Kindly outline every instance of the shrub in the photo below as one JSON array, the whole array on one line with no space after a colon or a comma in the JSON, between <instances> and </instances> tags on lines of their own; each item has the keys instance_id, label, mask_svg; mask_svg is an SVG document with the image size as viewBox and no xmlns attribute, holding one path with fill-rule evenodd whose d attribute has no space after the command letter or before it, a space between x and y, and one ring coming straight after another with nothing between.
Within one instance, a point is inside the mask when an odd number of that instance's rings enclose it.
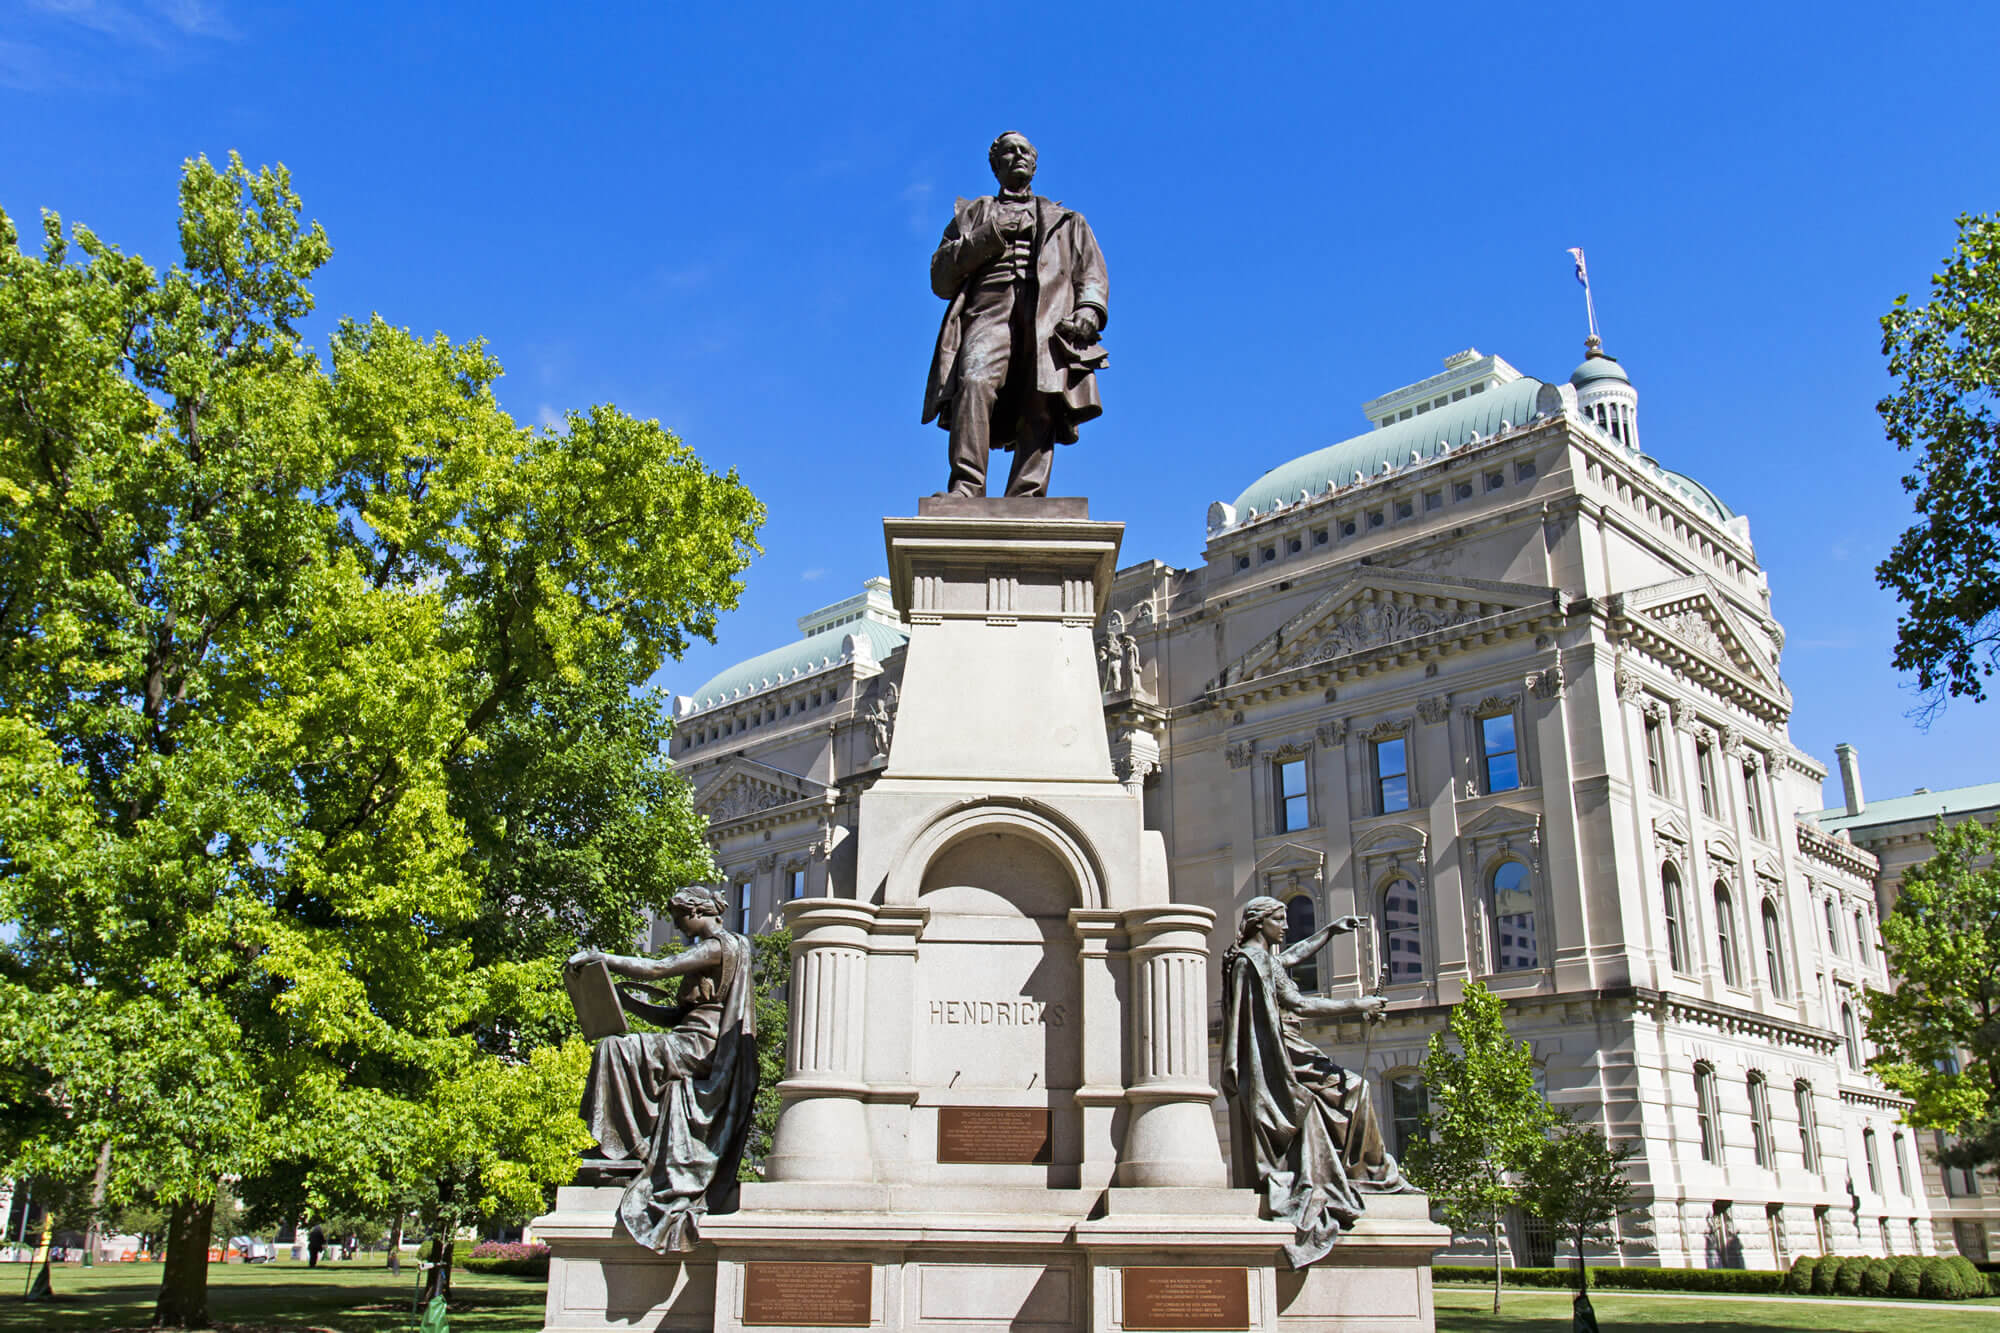
<instances>
[{"instance_id":1,"label":"shrub","mask_svg":"<svg viewBox=\"0 0 2000 1333\"><path fill-rule=\"evenodd\" d=\"M1837 1257L1824 1256L1816 1266L1811 1283L1811 1292L1816 1295L1830 1295L1834 1293L1834 1286L1841 1262Z\"/></svg>"},{"instance_id":2,"label":"shrub","mask_svg":"<svg viewBox=\"0 0 2000 1333\"><path fill-rule=\"evenodd\" d=\"M1861 1278L1867 1264L1867 1259L1859 1256L1841 1258L1834 1283L1835 1293L1842 1295L1859 1295L1861 1291Z\"/></svg>"},{"instance_id":3,"label":"shrub","mask_svg":"<svg viewBox=\"0 0 2000 1333\"><path fill-rule=\"evenodd\" d=\"M1515 1267L1502 1269L1503 1285L1543 1288L1572 1288L1576 1283L1574 1267ZM1482 1283L1490 1286L1494 1277L1491 1266L1471 1265L1438 1265L1433 1268L1433 1281ZM1596 1270L1586 1267L1586 1283L1591 1285L1591 1276Z\"/></svg>"},{"instance_id":4,"label":"shrub","mask_svg":"<svg viewBox=\"0 0 2000 1333\"><path fill-rule=\"evenodd\" d=\"M1775 1270L1640 1268L1607 1268L1595 1270L1595 1285L1603 1289L1696 1291L1767 1294L1783 1292L1788 1278L1787 1272Z\"/></svg>"},{"instance_id":5,"label":"shrub","mask_svg":"<svg viewBox=\"0 0 2000 1333\"><path fill-rule=\"evenodd\" d=\"M549 1247L539 1243L500 1242L486 1241L473 1248L469 1256L459 1261L470 1271L491 1274L502 1274L546 1279L549 1268Z\"/></svg>"},{"instance_id":6,"label":"shrub","mask_svg":"<svg viewBox=\"0 0 2000 1333\"><path fill-rule=\"evenodd\" d=\"M1920 1296L1926 1299L1947 1300L1963 1299L1969 1293L1965 1291L1963 1281L1958 1271L1945 1259L1933 1256L1924 1259L1920 1279Z\"/></svg>"},{"instance_id":7,"label":"shrub","mask_svg":"<svg viewBox=\"0 0 2000 1333\"><path fill-rule=\"evenodd\" d=\"M1985 1276L1971 1260L1962 1255L1952 1255L1945 1261L1958 1275L1967 1297L1984 1296L1986 1288Z\"/></svg>"},{"instance_id":8,"label":"shrub","mask_svg":"<svg viewBox=\"0 0 2000 1333\"><path fill-rule=\"evenodd\" d=\"M1805 1294L1811 1291L1814 1272L1821 1262L1821 1258L1814 1256L1801 1256L1796 1259L1787 1277L1786 1290L1796 1294Z\"/></svg>"},{"instance_id":9,"label":"shrub","mask_svg":"<svg viewBox=\"0 0 2000 1333\"><path fill-rule=\"evenodd\" d=\"M1881 1259L1870 1259L1862 1268L1860 1286L1860 1294L1870 1296L1880 1296L1889 1294L1892 1271L1889 1263Z\"/></svg>"},{"instance_id":10,"label":"shrub","mask_svg":"<svg viewBox=\"0 0 2000 1333\"><path fill-rule=\"evenodd\" d=\"M1923 1261L1917 1256L1902 1256L1892 1261L1889 1294L1900 1298L1913 1299L1920 1297L1920 1281Z\"/></svg>"}]
</instances>

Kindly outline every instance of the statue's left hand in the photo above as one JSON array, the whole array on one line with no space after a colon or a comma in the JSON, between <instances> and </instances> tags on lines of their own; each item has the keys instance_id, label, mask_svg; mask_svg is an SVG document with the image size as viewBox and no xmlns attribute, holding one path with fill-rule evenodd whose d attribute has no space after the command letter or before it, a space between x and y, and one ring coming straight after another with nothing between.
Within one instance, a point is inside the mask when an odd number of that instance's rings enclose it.
<instances>
[{"instance_id":1,"label":"statue's left hand","mask_svg":"<svg viewBox=\"0 0 2000 1333\"><path fill-rule=\"evenodd\" d=\"M1081 305L1063 323L1060 330L1067 339L1078 344L1088 344L1096 340L1101 329L1095 312L1091 307Z\"/></svg>"},{"instance_id":2,"label":"statue's left hand","mask_svg":"<svg viewBox=\"0 0 2000 1333\"><path fill-rule=\"evenodd\" d=\"M576 969L607 961L609 956L600 951L589 949L581 949L567 960L566 966L571 969Z\"/></svg>"}]
</instances>

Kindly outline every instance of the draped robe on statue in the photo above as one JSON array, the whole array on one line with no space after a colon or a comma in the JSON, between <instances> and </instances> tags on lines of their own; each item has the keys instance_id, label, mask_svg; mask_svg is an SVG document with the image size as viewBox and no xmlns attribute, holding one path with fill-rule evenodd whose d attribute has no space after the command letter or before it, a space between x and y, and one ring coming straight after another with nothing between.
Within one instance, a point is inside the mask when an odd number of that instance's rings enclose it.
<instances>
[{"instance_id":1,"label":"draped robe on statue","mask_svg":"<svg viewBox=\"0 0 2000 1333\"><path fill-rule=\"evenodd\" d=\"M1385 1151L1380 1126L1364 1079L1336 1064L1300 1034L1298 1012L1304 1000L1278 956L1262 948L1238 946L1226 952L1222 1080L1231 1108L1231 1136L1237 1183L1260 1189L1270 1216L1291 1222L1296 1236L1285 1252L1293 1268L1302 1268L1327 1255L1343 1227L1353 1224L1364 1211L1363 1194L1407 1191L1395 1160Z\"/></svg>"},{"instance_id":2,"label":"draped robe on statue","mask_svg":"<svg viewBox=\"0 0 2000 1333\"><path fill-rule=\"evenodd\" d=\"M750 943L743 935L718 930L711 939L722 949L718 968L683 977L673 1030L606 1037L596 1044L582 1108L583 1117L608 1161L638 1159L643 1166L620 1200L619 1218L636 1241L660 1253L693 1249L703 1215L736 1210L738 1166L752 1120L758 1073Z\"/></svg>"}]
</instances>

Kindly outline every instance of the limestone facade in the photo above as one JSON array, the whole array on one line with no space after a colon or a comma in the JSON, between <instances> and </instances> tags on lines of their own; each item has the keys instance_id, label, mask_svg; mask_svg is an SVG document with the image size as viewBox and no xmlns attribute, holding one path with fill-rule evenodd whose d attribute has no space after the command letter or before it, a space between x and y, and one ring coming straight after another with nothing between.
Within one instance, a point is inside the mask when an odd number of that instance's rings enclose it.
<instances>
[{"instance_id":1,"label":"limestone facade","mask_svg":"<svg viewBox=\"0 0 2000 1333\"><path fill-rule=\"evenodd\" d=\"M1118 571L1098 634L1106 735L1117 777L1144 795L1146 827L1163 831L1174 898L1233 922L1247 898L1265 892L1292 902L1297 929L1352 911L1373 922L1322 955L1318 986L1335 994L1384 988L1391 1018L1370 1037L1326 1027L1317 1039L1365 1067L1400 1134L1420 1109L1414 1067L1470 978L1507 998L1510 1026L1533 1045L1551 1099L1644 1148L1633 1173L1644 1200L1607 1261L1672 1266L1771 1266L1803 1253L1930 1253L1942 1247L1900 1102L1864 1071L1858 990L1886 982L1874 942L1876 858L1810 823L1826 768L1790 744L1781 629L1744 519L1637 450L1636 395L1611 359L1593 356L1568 384L1533 381L1497 358L1462 353L1440 374L1369 402L1370 432L1274 469L1233 504L1212 505L1201 563L1181 570L1151 559ZM799 672L779 656L776 680L678 701L674 757L694 782L733 895L756 929L794 892L855 898L857 800L884 771L878 738L902 671L902 651L871 655L860 640L853 655ZM1520 1223L1509 1236L1516 1262L1547 1261L1548 1245ZM1221 988L1211 961L1208 996L1213 1024Z\"/></svg>"}]
</instances>

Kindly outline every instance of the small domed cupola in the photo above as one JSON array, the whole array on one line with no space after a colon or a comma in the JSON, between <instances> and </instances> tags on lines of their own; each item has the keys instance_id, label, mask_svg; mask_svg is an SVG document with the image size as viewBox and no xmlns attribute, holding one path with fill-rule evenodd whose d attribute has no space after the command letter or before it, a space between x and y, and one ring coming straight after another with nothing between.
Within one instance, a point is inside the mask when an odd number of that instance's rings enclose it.
<instances>
[{"instance_id":1,"label":"small domed cupola","mask_svg":"<svg viewBox=\"0 0 2000 1333\"><path fill-rule=\"evenodd\" d=\"M1639 442L1636 415L1637 395L1626 373L1616 359L1603 352L1601 338L1593 334L1586 339L1586 358L1571 374L1570 383L1576 391L1578 406L1585 419L1629 449L1638 450Z\"/></svg>"}]
</instances>

